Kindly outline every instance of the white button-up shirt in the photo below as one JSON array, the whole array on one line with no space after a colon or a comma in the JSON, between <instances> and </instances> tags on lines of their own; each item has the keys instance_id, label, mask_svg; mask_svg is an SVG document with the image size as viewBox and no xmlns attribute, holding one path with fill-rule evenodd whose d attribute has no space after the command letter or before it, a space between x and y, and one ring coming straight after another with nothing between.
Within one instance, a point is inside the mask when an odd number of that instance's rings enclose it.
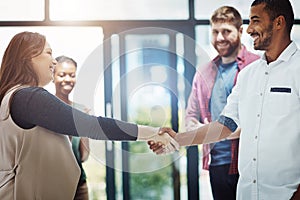
<instances>
[{"instance_id":1,"label":"white button-up shirt","mask_svg":"<svg viewBox=\"0 0 300 200\"><path fill-rule=\"evenodd\" d=\"M300 100L299 96L300 90L300 52L295 43L293 41L281 54L276 61L268 64L264 56L260 59L252 63L246 68L239 73L237 83L228 99L228 103L221 114L232 119L240 126L242 130L240 138L239 159L239 164L238 168L240 173L237 196L238 200L252 200L256 199L263 200L286 200L290 199L300 183Z\"/></svg>"}]
</instances>

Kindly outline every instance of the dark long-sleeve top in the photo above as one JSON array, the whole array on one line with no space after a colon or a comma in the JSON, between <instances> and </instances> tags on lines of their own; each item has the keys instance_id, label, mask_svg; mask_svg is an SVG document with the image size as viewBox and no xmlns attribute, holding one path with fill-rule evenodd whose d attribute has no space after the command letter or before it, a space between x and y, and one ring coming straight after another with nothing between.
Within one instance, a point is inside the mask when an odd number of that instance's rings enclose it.
<instances>
[{"instance_id":1,"label":"dark long-sleeve top","mask_svg":"<svg viewBox=\"0 0 300 200\"><path fill-rule=\"evenodd\" d=\"M43 88L39 87L27 87L19 90L12 96L10 110L11 117L17 125L24 129L28 129L39 126L60 134L72 135L73 136L87 137L100 140L137 140L138 128L136 124L129 123L109 118L92 116L69 106Z\"/></svg>"}]
</instances>

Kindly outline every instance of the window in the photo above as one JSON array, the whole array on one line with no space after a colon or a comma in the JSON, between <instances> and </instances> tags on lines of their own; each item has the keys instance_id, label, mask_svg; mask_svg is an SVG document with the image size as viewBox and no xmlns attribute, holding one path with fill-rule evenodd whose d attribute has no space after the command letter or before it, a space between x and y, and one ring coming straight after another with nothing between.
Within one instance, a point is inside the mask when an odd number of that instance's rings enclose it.
<instances>
[{"instance_id":1,"label":"window","mask_svg":"<svg viewBox=\"0 0 300 200\"><path fill-rule=\"evenodd\" d=\"M40 21L44 20L44 15L45 5L44 1L38 0L29 0L23 1L25 0L11 0L9 1L4 0L0 1L0 21Z\"/></svg>"},{"instance_id":2,"label":"window","mask_svg":"<svg viewBox=\"0 0 300 200\"><path fill-rule=\"evenodd\" d=\"M205 2L202 0L195 0L195 18L200 20L201 19L210 19L211 14L215 11L214 10L221 6L228 5L228 6L232 6L238 9L244 19L248 18L249 16L250 6L252 2L253 1L245 0L213 0L205 1Z\"/></svg>"},{"instance_id":3,"label":"window","mask_svg":"<svg viewBox=\"0 0 300 200\"><path fill-rule=\"evenodd\" d=\"M50 0L50 19L53 20L147 20L178 19L186 19L189 17L188 12L188 0L166 0L162 1L158 0L112 0L108 1L104 0L63 0L65 1L57 0Z\"/></svg>"}]
</instances>

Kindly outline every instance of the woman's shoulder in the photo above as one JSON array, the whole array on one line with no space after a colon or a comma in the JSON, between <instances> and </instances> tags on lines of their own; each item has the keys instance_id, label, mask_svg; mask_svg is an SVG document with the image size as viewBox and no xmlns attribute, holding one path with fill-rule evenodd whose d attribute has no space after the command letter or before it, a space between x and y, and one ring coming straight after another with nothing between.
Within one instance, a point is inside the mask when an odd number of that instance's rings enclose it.
<instances>
[{"instance_id":1,"label":"woman's shoulder","mask_svg":"<svg viewBox=\"0 0 300 200\"><path fill-rule=\"evenodd\" d=\"M48 98L48 95L49 97L51 93L49 92L45 89L41 87L30 86L28 87L21 87L16 89L13 94L13 98L16 99L22 99L35 98L33 99L40 98Z\"/></svg>"},{"instance_id":2,"label":"woman's shoulder","mask_svg":"<svg viewBox=\"0 0 300 200\"><path fill-rule=\"evenodd\" d=\"M16 92L20 92L24 94L40 93L50 93L47 90L41 87L35 86L27 86L25 87L21 87L16 90Z\"/></svg>"}]
</instances>

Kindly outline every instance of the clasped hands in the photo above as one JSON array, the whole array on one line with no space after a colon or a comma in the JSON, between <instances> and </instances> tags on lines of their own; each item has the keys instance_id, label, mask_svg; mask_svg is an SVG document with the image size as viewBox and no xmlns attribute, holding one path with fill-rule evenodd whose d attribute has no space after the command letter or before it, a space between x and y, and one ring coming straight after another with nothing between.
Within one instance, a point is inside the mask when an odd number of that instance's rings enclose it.
<instances>
[{"instance_id":1,"label":"clasped hands","mask_svg":"<svg viewBox=\"0 0 300 200\"><path fill-rule=\"evenodd\" d=\"M216 142L228 139L234 139L239 138L241 130L239 127L232 133L229 129L223 129L225 126L216 121L211 123L211 127L206 124L210 124L206 118L202 123L195 119L191 119L186 127L187 132L175 134L177 133L170 128L160 128L158 135L157 132L150 137L147 138L148 143L149 147L154 153L159 154L165 154L172 153L177 150L178 150L180 146L192 146L192 145Z\"/></svg>"},{"instance_id":2,"label":"clasped hands","mask_svg":"<svg viewBox=\"0 0 300 200\"><path fill-rule=\"evenodd\" d=\"M137 141L147 141L150 149L155 153L158 154L167 154L172 153L179 149L179 145L177 141L174 138L176 134L177 133L170 128L156 128L148 126L144 126L140 125L138 127L138 132Z\"/></svg>"},{"instance_id":3,"label":"clasped hands","mask_svg":"<svg viewBox=\"0 0 300 200\"><path fill-rule=\"evenodd\" d=\"M169 154L179 150L180 145L179 144L177 140L176 142L176 133L173 129L165 127L161 128L160 127L159 133L154 137L148 140L148 144L150 149L155 153L158 155L160 155Z\"/></svg>"},{"instance_id":4,"label":"clasped hands","mask_svg":"<svg viewBox=\"0 0 300 200\"><path fill-rule=\"evenodd\" d=\"M180 141L179 140L176 136L177 135L175 131L170 128L164 127L159 130L158 134L154 135L150 138L148 138L147 142L151 150L158 155L167 154L172 153L179 149L180 145ZM189 131L197 129L204 125L197 120L191 119L187 125L187 131ZM207 119L205 119L203 123L208 124L209 123Z\"/></svg>"}]
</instances>

